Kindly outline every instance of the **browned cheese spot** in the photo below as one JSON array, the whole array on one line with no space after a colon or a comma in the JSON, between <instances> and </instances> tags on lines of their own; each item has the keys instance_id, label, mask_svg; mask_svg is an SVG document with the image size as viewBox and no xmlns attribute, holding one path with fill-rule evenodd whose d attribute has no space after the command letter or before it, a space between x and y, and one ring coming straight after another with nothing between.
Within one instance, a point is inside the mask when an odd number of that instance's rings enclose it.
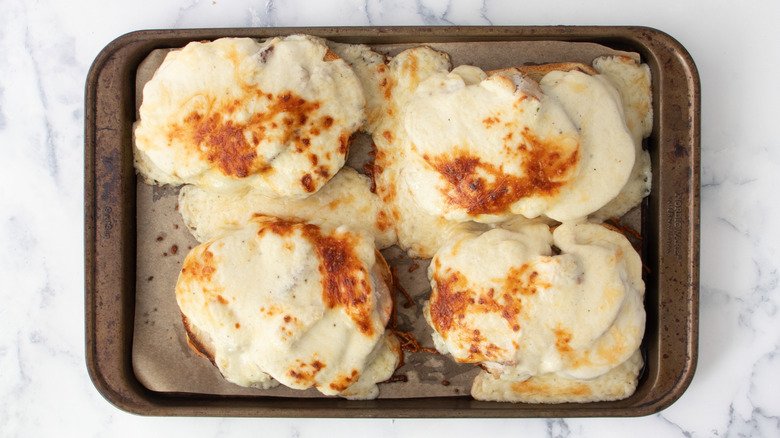
<instances>
[{"instance_id":1,"label":"browned cheese spot","mask_svg":"<svg viewBox=\"0 0 780 438\"><path fill-rule=\"evenodd\" d=\"M325 62L334 61L340 59L335 53L328 49L325 54L323 58Z\"/></svg>"},{"instance_id":2,"label":"browned cheese spot","mask_svg":"<svg viewBox=\"0 0 780 438\"><path fill-rule=\"evenodd\" d=\"M207 249L198 256L195 255L187 257L184 262L181 273L196 282L203 283L211 281L213 275L216 270L216 266L213 253Z\"/></svg>"},{"instance_id":3,"label":"browned cheese spot","mask_svg":"<svg viewBox=\"0 0 780 438\"><path fill-rule=\"evenodd\" d=\"M572 334L565 330L558 328L553 331L556 340L555 345L557 350L561 352L568 352L572 351L572 347L570 345Z\"/></svg>"},{"instance_id":4,"label":"browned cheese spot","mask_svg":"<svg viewBox=\"0 0 780 438\"><path fill-rule=\"evenodd\" d=\"M263 224L257 234L261 236L268 231L280 236L288 236L298 232L315 247L320 264L323 300L328 308L343 307L360 331L368 336L372 336L374 332L371 315L371 301L372 288L369 281L369 274L355 251L357 237L350 234L325 235L317 225L275 218Z\"/></svg>"},{"instance_id":5,"label":"browned cheese spot","mask_svg":"<svg viewBox=\"0 0 780 438\"><path fill-rule=\"evenodd\" d=\"M175 138L185 142L192 142L197 153L227 176L238 178L245 178L254 174L266 172L271 169L269 162L259 159L257 147L267 137L267 128L276 129L282 127L280 138L273 139L283 144L292 144L293 151L300 152L309 146L311 138L301 137L302 128L308 124L311 116L319 109L319 102L310 102L289 91L276 95L264 92L252 86L243 84L246 99L263 99L269 101L267 111L253 114L246 122L236 122L231 119L232 114L240 110L245 102L239 99L224 101L215 100L209 104L207 111L195 111L184 118L183 123L172 127L168 135L171 140ZM282 120L281 126L276 122Z\"/></svg>"},{"instance_id":6,"label":"browned cheese spot","mask_svg":"<svg viewBox=\"0 0 780 438\"><path fill-rule=\"evenodd\" d=\"M302 177L300 182L303 187L307 192L312 193L315 191L315 187L313 183L311 175L307 173Z\"/></svg>"},{"instance_id":7,"label":"browned cheese spot","mask_svg":"<svg viewBox=\"0 0 780 438\"><path fill-rule=\"evenodd\" d=\"M487 127L485 128L490 128L494 125L500 122L500 121L501 120L496 117L489 117L482 120L482 123Z\"/></svg>"},{"instance_id":8,"label":"browned cheese spot","mask_svg":"<svg viewBox=\"0 0 780 438\"><path fill-rule=\"evenodd\" d=\"M358 371L353 369L350 375L341 375L336 378L329 386L332 390L338 391L342 391L346 389L353 383L358 380L359 376L360 376Z\"/></svg>"},{"instance_id":9,"label":"browned cheese spot","mask_svg":"<svg viewBox=\"0 0 780 438\"><path fill-rule=\"evenodd\" d=\"M468 330L461 330L459 338L469 343L468 354L465 358L457 358L459 362L475 363L485 361L489 361L498 359L504 350L488 340L488 339L481 334L479 330L476 329L469 332ZM460 328L464 329L465 327Z\"/></svg>"},{"instance_id":10,"label":"browned cheese spot","mask_svg":"<svg viewBox=\"0 0 780 438\"><path fill-rule=\"evenodd\" d=\"M419 74L418 60L417 56L413 55L408 57L407 63L405 66L411 78L413 78L413 83L417 83L419 79L418 72Z\"/></svg>"},{"instance_id":11,"label":"browned cheese spot","mask_svg":"<svg viewBox=\"0 0 780 438\"><path fill-rule=\"evenodd\" d=\"M464 360L470 362L493 360L499 357L504 350L491 342L481 334L479 330L461 323L467 314L500 314L507 322L509 327L516 332L520 330L520 324L517 319L522 309L522 302L520 297L507 290L496 290L492 288L482 292L475 291L469 284L456 273L440 276L437 271L433 277L436 288L430 302L430 315L435 327L440 333L451 332L458 338L470 343L469 354Z\"/></svg>"},{"instance_id":12,"label":"browned cheese spot","mask_svg":"<svg viewBox=\"0 0 780 438\"><path fill-rule=\"evenodd\" d=\"M300 228L302 224L298 222L290 220L286 220L279 218L273 218L263 223L263 224L258 231L257 235L262 237L266 232L269 232L281 236L290 236L294 234L296 230ZM254 214L252 219L259 218L266 218L268 217L260 214Z\"/></svg>"},{"instance_id":13,"label":"browned cheese spot","mask_svg":"<svg viewBox=\"0 0 780 438\"><path fill-rule=\"evenodd\" d=\"M378 84L380 89L385 91L380 93L386 101L389 101L392 95L392 79L389 80L387 76L383 75L387 72L387 66L384 64L380 64L376 70L382 78Z\"/></svg>"},{"instance_id":14,"label":"browned cheese spot","mask_svg":"<svg viewBox=\"0 0 780 438\"><path fill-rule=\"evenodd\" d=\"M540 289L549 288L551 284L543 281L536 270L531 270L530 264L524 264L519 267L511 267L508 272L503 287L505 291L515 296L530 295L537 293Z\"/></svg>"},{"instance_id":15,"label":"browned cheese spot","mask_svg":"<svg viewBox=\"0 0 780 438\"><path fill-rule=\"evenodd\" d=\"M329 308L344 307L361 332L369 336L373 334L370 311L371 299L370 301L371 288L367 281L369 277L354 249L356 243L351 235L334 236L330 235L320 235L318 228L316 233L310 233L310 240L316 244L322 277L324 302Z\"/></svg>"},{"instance_id":16,"label":"browned cheese spot","mask_svg":"<svg viewBox=\"0 0 780 438\"><path fill-rule=\"evenodd\" d=\"M377 218L375 224L378 230L384 232L392 228L394 224L390 220L387 215L384 211L378 211Z\"/></svg>"},{"instance_id":17,"label":"browned cheese spot","mask_svg":"<svg viewBox=\"0 0 780 438\"><path fill-rule=\"evenodd\" d=\"M244 126L237 124L230 120L223 120L222 113L213 113L206 117L198 113L193 113L183 121L191 127L186 128L191 134L192 139L196 145L206 146L203 152L207 161L216 165L224 175L242 178L249 176L254 169L254 163L257 153L253 145L249 144L244 135ZM256 132L253 138L260 137Z\"/></svg>"},{"instance_id":18,"label":"browned cheese spot","mask_svg":"<svg viewBox=\"0 0 780 438\"><path fill-rule=\"evenodd\" d=\"M328 168L325 166L318 166L315 171L321 178L326 179L330 176Z\"/></svg>"},{"instance_id":19,"label":"browned cheese spot","mask_svg":"<svg viewBox=\"0 0 780 438\"><path fill-rule=\"evenodd\" d=\"M326 365L318 360L315 360L311 363L306 363L299 360L295 360L298 362L297 367L288 371L288 375L296 380L298 384L307 383L310 385L314 385L316 376Z\"/></svg>"},{"instance_id":20,"label":"browned cheese spot","mask_svg":"<svg viewBox=\"0 0 780 438\"><path fill-rule=\"evenodd\" d=\"M435 295L430 302L430 313L432 321L439 333L448 331L452 328L454 321L459 315L463 315L469 305L469 297L470 293L466 289L467 285L464 279L461 279L457 273L453 273L443 279L436 273L433 278L436 286Z\"/></svg>"},{"instance_id":21,"label":"browned cheese spot","mask_svg":"<svg viewBox=\"0 0 780 438\"><path fill-rule=\"evenodd\" d=\"M528 140L517 148L525 171L523 177L502 172L501 166L481 161L479 157L456 151L451 155L433 156L422 156L449 184L441 191L450 204L464 209L472 215L505 213L512 204L523 198L536 195L553 195L565 182L565 176L574 169L579 161L579 152L563 153L556 144L546 144L539 141L533 136L527 133L523 136Z\"/></svg>"}]
</instances>

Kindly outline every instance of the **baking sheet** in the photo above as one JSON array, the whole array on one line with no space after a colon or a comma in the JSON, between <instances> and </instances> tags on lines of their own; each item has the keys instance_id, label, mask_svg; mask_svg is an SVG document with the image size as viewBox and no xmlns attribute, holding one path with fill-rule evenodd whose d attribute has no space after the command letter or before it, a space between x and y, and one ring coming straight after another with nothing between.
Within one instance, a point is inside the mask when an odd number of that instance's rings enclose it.
<instances>
[{"instance_id":1,"label":"baking sheet","mask_svg":"<svg viewBox=\"0 0 780 438\"><path fill-rule=\"evenodd\" d=\"M661 411L679 399L692 380L698 358L700 142L700 82L695 63L684 47L673 37L656 28L629 26L423 26L419 27L349 27L173 29L135 31L117 38L100 51L90 68L85 85L84 175L85 339L86 367L98 392L116 407L136 414L162 416L333 417L517 418L522 417L620 417L649 415ZM654 128L648 142L653 168L653 189L643 208L643 259L649 270L646 276L647 325L642 349L647 362L635 394L621 401L574 404L533 405L476 401L467 396L386 398L369 401L349 401L339 398L215 394L152 390L141 381L134 365L134 338L141 339L141 325L157 326L173 320L162 316L161 307L153 305L141 311L138 297L146 286L154 284L162 301L173 280L162 273L139 274L146 260L179 265L186 242L170 230L183 231L173 222L157 221L164 226L141 238L138 232L148 211L136 204L142 199L161 199L172 194L137 184L132 155L132 124L136 118L135 81L139 64L155 50L182 47L188 43L228 36L260 38L304 32L344 43L365 43L377 46L465 43L474 53L464 53L464 61L483 55L482 47L500 47L502 52L519 43L546 41L599 43L605 46L640 53L652 70L654 95ZM183 347L173 338L143 338L166 346L167 353ZM145 244L151 249L142 252L138 246Z\"/></svg>"},{"instance_id":2,"label":"baking sheet","mask_svg":"<svg viewBox=\"0 0 780 438\"><path fill-rule=\"evenodd\" d=\"M174 289L181 264L188 251L199 243L188 232L177 211L178 188L149 186L139 181L136 188L137 200L137 263L136 304L132 359L135 374L144 386L155 391L227 395L289 397L326 397L314 388L302 391L281 386L266 390L243 387L227 382L209 360L195 354L188 346L178 307L174 297ZM598 44L545 41L529 42L453 43L430 44L434 48L450 55L453 67L464 64L475 65L487 70L549 62L581 62L589 66L594 58L605 55L621 55L639 58L638 54L619 51ZM380 398L446 397L468 395L474 377L480 369L473 364L458 364L450 356L423 352L405 352L403 366L397 370L391 382L380 384ZM415 260L407 257L397 246L381 251L391 267L396 267L399 281L412 298L415 305L409 305L399 293L396 300L398 330L412 333L422 347L435 350L431 337L431 330L422 315L422 304L430 296L430 283L426 274L429 260ZM152 52L139 66L136 76L136 112L141 103L143 87L163 60L168 49L159 49ZM371 138L362 132L352 145L347 165L361 172L371 149ZM375 50L391 56L416 45L374 45ZM624 223L635 229L641 229L640 216L637 211L624 219Z\"/></svg>"}]
</instances>

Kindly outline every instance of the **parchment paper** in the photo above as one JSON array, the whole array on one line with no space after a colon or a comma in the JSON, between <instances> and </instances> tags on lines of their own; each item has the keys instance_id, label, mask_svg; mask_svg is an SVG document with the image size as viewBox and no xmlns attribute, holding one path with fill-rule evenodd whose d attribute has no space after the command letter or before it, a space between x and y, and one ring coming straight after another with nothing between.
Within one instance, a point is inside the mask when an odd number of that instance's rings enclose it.
<instances>
[{"instance_id":1,"label":"parchment paper","mask_svg":"<svg viewBox=\"0 0 780 438\"><path fill-rule=\"evenodd\" d=\"M188 232L177 210L178 188L149 186L139 181L137 187L137 273L135 318L132 356L134 372L141 383L152 391L225 395L251 395L281 397L325 397L315 389L302 391L289 389L282 386L268 390L245 388L226 382L211 361L199 356L188 346L179 310L174 297L174 290L181 265L188 251L199 243ZM638 57L593 43L541 42L436 43L428 46L449 54L453 65L470 64L488 70L548 62L581 62L589 65L596 56L617 54ZM380 398L398 398L464 396L469 394L472 380L479 370L474 364L456 364L449 355L405 352L403 366L395 372L398 381L380 384ZM430 284L427 278L428 260L415 260L408 257L397 246L382 251L390 266L396 267L400 284L413 297L414 305L408 305L406 299L399 294L396 300L398 330L412 333L422 347L433 349L429 328L422 315L422 303L429 298ZM167 50L155 50L140 64L136 78L136 109L140 105L143 87L163 60ZM371 137L361 133L351 147L347 164L361 172L371 146ZM381 45L373 48L391 56L414 45ZM628 224L638 230L638 215L633 212Z\"/></svg>"}]
</instances>

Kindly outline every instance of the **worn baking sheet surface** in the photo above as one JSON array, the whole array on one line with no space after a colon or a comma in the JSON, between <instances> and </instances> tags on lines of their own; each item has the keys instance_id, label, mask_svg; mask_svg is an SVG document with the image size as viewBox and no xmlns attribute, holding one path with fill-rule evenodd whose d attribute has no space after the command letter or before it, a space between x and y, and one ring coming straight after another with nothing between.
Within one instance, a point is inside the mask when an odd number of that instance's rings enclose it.
<instances>
[{"instance_id":1,"label":"worn baking sheet surface","mask_svg":"<svg viewBox=\"0 0 780 438\"><path fill-rule=\"evenodd\" d=\"M188 346L173 291L182 262L188 251L198 243L188 232L176 210L178 188L149 186L139 181L137 185L137 276L135 325L133 343L133 367L138 378L148 388L155 391L235 395L257 395L287 397L325 397L315 389L303 391L290 389L282 386L267 390L240 387L224 380L216 368L207 359L197 356ZM470 64L489 70L536 63L574 61L590 64L595 57L605 55L639 56L614 50L597 43L542 42L443 43L431 46L450 55L453 65ZM380 385L380 398L443 397L469 394L472 380L479 370L474 364L458 364L448 355L438 355L423 351L418 353L406 352L403 366L395 373L396 381ZM398 330L413 334L422 347L433 349L431 330L422 316L422 303L430 295L430 285L426 273L429 261L409 259L397 246L382 251L389 264L397 268L399 283L413 297L414 305L410 305L401 295L397 298ZM142 100L142 89L169 50L160 49L153 52L140 64L136 77L136 108ZM359 136L351 147L347 165L361 171L371 146L371 139L365 134ZM410 45L383 45L373 47L379 52L394 55ZM630 226L639 229L638 214L633 214Z\"/></svg>"}]
</instances>

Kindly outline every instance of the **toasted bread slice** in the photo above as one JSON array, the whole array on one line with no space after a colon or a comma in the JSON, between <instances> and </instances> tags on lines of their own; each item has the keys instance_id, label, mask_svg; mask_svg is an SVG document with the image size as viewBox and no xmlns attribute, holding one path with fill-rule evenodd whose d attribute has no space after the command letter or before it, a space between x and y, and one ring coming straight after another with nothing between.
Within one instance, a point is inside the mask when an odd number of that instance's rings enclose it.
<instances>
[{"instance_id":1,"label":"toasted bread slice","mask_svg":"<svg viewBox=\"0 0 780 438\"><path fill-rule=\"evenodd\" d=\"M503 75L515 73L520 73L538 83L547 74L553 71L563 71L561 72L578 71L591 75L595 75L599 72L592 67L583 63L573 62L562 62L558 63L537 64L520 66L488 71L486 73L489 75Z\"/></svg>"},{"instance_id":2,"label":"toasted bread slice","mask_svg":"<svg viewBox=\"0 0 780 438\"><path fill-rule=\"evenodd\" d=\"M638 377L644 363L641 353L637 350L630 358L606 374L591 380L569 380L552 374L534 377L518 382L499 379L482 370L475 378L471 391L472 396L477 400L522 403L578 403L619 400L627 398L635 392L638 382Z\"/></svg>"},{"instance_id":3,"label":"toasted bread slice","mask_svg":"<svg viewBox=\"0 0 780 438\"><path fill-rule=\"evenodd\" d=\"M213 363L215 363L215 347L211 338L207 333L201 330L188 319L183 312L181 315L189 347L199 355L207 359Z\"/></svg>"}]
</instances>

